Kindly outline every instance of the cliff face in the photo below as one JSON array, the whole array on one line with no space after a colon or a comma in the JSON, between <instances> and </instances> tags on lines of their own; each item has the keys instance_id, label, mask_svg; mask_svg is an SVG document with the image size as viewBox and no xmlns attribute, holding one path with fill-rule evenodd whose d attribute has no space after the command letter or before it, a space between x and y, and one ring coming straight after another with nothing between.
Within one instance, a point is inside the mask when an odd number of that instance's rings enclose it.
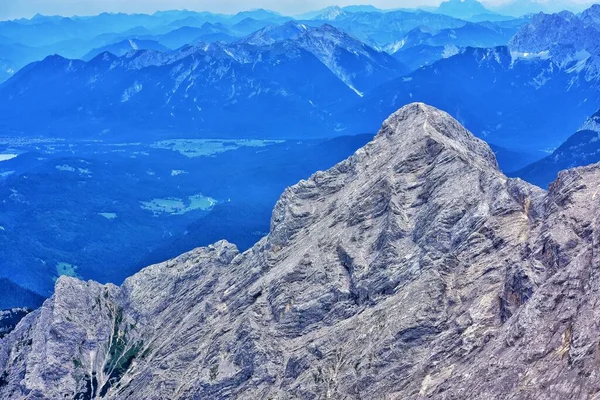
<instances>
[{"instance_id":1,"label":"cliff face","mask_svg":"<svg viewBox=\"0 0 600 400\"><path fill-rule=\"evenodd\" d=\"M395 398L587 398L596 388L595 364L599 358L596 310L598 279L594 274L600 166L564 172L548 193L519 180L508 179L499 171L491 149L445 113L422 104L411 104L391 115L373 141L345 161L286 190L274 210L270 234L242 255L227 241L196 250L168 262L146 268L118 287L62 277L57 283L55 295L0 342L0 398L222 399L227 398L330 399Z\"/></svg>"},{"instance_id":2,"label":"cliff face","mask_svg":"<svg viewBox=\"0 0 600 400\"><path fill-rule=\"evenodd\" d=\"M600 164L561 172L546 196L542 219L533 233L529 246L531 254L543 268L553 272L532 296L496 334L494 340L471 356L471 362L463 361L453 378L436 389L436 398L449 399L523 398L546 399L597 399L600 392L598 369L600 365L600 330L599 326L600 278L597 271L599 263L599 212Z\"/></svg>"}]
</instances>

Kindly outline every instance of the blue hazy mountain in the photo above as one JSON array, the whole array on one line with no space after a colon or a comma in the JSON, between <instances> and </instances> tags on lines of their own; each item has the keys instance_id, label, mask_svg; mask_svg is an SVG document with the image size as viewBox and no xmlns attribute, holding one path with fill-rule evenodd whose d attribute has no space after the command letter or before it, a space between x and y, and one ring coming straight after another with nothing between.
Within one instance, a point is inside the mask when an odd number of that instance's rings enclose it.
<instances>
[{"instance_id":1,"label":"blue hazy mountain","mask_svg":"<svg viewBox=\"0 0 600 400\"><path fill-rule=\"evenodd\" d=\"M439 60L453 56L459 53L461 49L453 45L441 46L422 44L412 46L399 48L398 50L392 53L392 55L404 64L408 66L409 70L413 71L425 66L433 64ZM391 47L389 51L394 51L396 47Z\"/></svg>"},{"instance_id":2,"label":"blue hazy mountain","mask_svg":"<svg viewBox=\"0 0 600 400\"><path fill-rule=\"evenodd\" d=\"M585 25L590 25L600 27L600 4L595 4L583 11L580 15L581 20L583 21Z\"/></svg>"},{"instance_id":3,"label":"blue hazy mountain","mask_svg":"<svg viewBox=\"0 0 600 400\"><path fill-rule=\"evenodd\" d=\"M184 46L201 42L211 43L209 42L223 41L228 42L236 39L236 36L233 36L229 29L219 24L205 23L202 27L198 28L190 27L182 27L162 35L151 36L147 36L147 38L155 40L164 46L174 50Z\"/></svg>"},{"instance_id":4,"label":"blue hazy mountain","mask_svg":"<svg viewBox=\"0 0 600 400\"><path fill-rule=\"evenodd\" d=\"M382 47L401 40L407 33L416 28L421 27L426 27L433 32L449 28L458 28L464 26L467 22L459 19L444 15L417 10L418 11L392 11L383 13L381 12L347 12L342 10L342 13L336 15L335 10L326 15L328 23L348 33L367 43L372 43Z\"/></svg>"},{"instance_id":5,"label":"blue hazy mountain","mask_svg":"<svg viewBox=\"0 0 600 400\"><path fill-rule=\"evenodd\" d=\"M346 12L352 13L361 12L385 12L387 11L376 7L375 6L366 4L367 5L352 5L344 6L342 9Z\"/></svg>"},{"instance_id":6,"label":"blue hazy mountain","mask_svg":"<svg viewBox=\"0 0 600 400\"><path fill-rule=\"evenodd\" d=\"M0 37L0 82L4 81L14 74L18 70L27 64L36 60L39 53L33 49L23 45L11 43L7 41L3 41Z\"/></svg>"},{"instance_id":7,"label":"blue hazy mountain","mask_svg":"<svg viewBox=\"0 0 600 400\"><path fill-rule=\"evenodd\" d=\"M332 6L326 7L322 9L310 11L296 16L297 20L304 20L319 19L320 16L327 15L331 15L335 13L339 13L341 9L341 11L346 13L369 12L377 12L379 13L388 12L391 10L386 10L380 9L372 5L351 5L342 7L336 6Z\"/></svg>"},{"instance_id":8,"label":"blue hazy mountain","mask_svg":"<svg viewBox=\"0 0 600 400\"><path fill-rule=\"evenodd\" d=\"M367 94L361 103L346 116L350 130L367 131L374 130L383 116L403 105L415 101L422 101L446 110L463 123L477 135L491 143L511 149L541 150L558 146L566 137L564 132L574 132L600 104L599 59L594 56L582 60L554 61L550 58L536 57L523 57L513 54L507 46L488 49L469 48L454 56L437 62L387 84Z\"/></svg>"},{"instance_id":9,"label":"blue hazy mountain","mask_svg":"<svg viewBox=\"0 0 600 400\"><path fill-rule=\"evenodd\" d=\"M283 21L279 20L267 20L248 18L246 18L232 25L230 29L234 33L240 36L246 35L263 28L267 26L279 24Z\"/></svg>"},{"instance_id":10,"label":"blue hazy mountain","mask_svg":"<svg viewBox=\"0 0 600 400\"><path fill-rule=\"evenodd\" d=\"M477 25L465 20L438 13L419 10L411 11L400 10L385 12L360 12L350 13L341 9L337 10L331 9L327 15L328 23L355 36L361 40L384 48L399 42L413 30L422 30L435 35L441 32L455 30L463 28L465 33L472 29L471 41L478 41L477 35L483 34L484 38L490 34L489 32L474 32L477 26L489 29L490 31L507 30L502 34L506 35L510 30L513 34L528 20L524 19L518 20L510 19L491 22L483 21Z\"/></svg>"},{"instance_id":11,"label":"blue hazy mountain","mask_svg":"<svg viewBox=\"0 0 600 400\"><path fill-rule=\"evenodd\" d=\"M492 16L494 13L483 6L483 4L476 0L446 0L448 1L443 1L435 11L439 13L457 18L469 20L471 18L478 16L488 15Z\"/></svg>"},{"instance_id":12,"label":"blue hazy mountain","mask_svg":"<svg viewBox=\"0 0 600 400\"><path fill-rule=\"evenodd\" d=\"M166 53L143 50L129 53L120 58L106 52L87 62L53 56L25 68L0 86L1 125L12 130L44 134L60 131L65 136L93 136L105 132L145 132L148 136L161 131L175 131L188 135L223 137L283 137L313 135L327 128L326 116L335 108L342 107L358 95L313 55L294 42L288 41L262 47L246 45L229 46L218 44L187 46L173 53ZM283 132L279 127L287 122L292 126Z\"/></svg>"},{"instance_id":13,"label":"blue hazy mountain","mask_svg":"<svg viewBox=\"0 0 600 400\"><path fill-rule=\"evenodd\" d=\"M188 16L190 17L183 18L172 22L168 24L169 29L170 28L175 29L183 27L193 27L198 28L205 24L210 23L203 20L193 16Z\"/></svg>"},{"instance_id":14,"label":"blue hazy mountain","mask_svg":"<svg viewBox=\"0 0 600 400\"><path fill-rule=\"evenodd\" d=\"M140 26L154 28L170 20L161 20L149 15L136 14L132 15L124 14L111 14L105 13L92 17L74 17L70 18L38 16L28 20L4 21L0 22L0 35L6 36L21 44L38 47L73 40L89 40L103 33L112 32L122 32Z\"/></svg>"},{"instance_id":15,"label":"blue hazy mountain","mask_svg":"<svg viewBox=\"0 0 600 400\"><path fill-rule=\"evenodd\" d=\"M397 107L413 101L423 101L447 110L478 135L490 142L504 147L537 150L554 149L567 138L566 133L575 131L599 107L600 69L599 36L595 18L598 8L592 7L580 17L567 11L552 15L538 14L520 28L507 46L486 49L468 48L455 55L425 67L369 93L357 109L350 112L354 119L367 124L354 129L374 129L375 122ZM357 112L363 112L363 118L356 118ZM515 26L513 21L503 26ZM416 38L427 36L419 33Z\"/></svg>"},{"instance_id":16,"label":"blue hazy mountain","mask_svg":"<svg viewBox=\"0 0 600 400\"><path fill-rule=\"evenodd\" d=\"M595 17L600 7L596 6L591 8L581 17L567 11L554 14L545 14L541 13L534 16L530 23L524 26L512 39L510 43L511 49L523 53L546 53L558 61L587 56L584 52L600 56L600 25Z\"/></svg>"},{"instance_id":17,"label":"blue hazy mountain","mask_svg":"<svg viewBox=\"0 0 600 400\"><path fill-rule=\"evenodd\" d=\"M102 53L109 52L118 56L122 56L132 51L139 50L145 50L166 51L169 49L156 41L150 40L128 39L120 42L101 47L102 48L95 49L88 53L82 58L85 60L90 60Z\"/></svg>"},{"instance_id":18,"label":"blue hazy mountain","mask_svg":"<svg viewBox=\"0 0 600 400\"><path fill-rule=\"evenodd\" d=\"M47 56L56 54L66 58L89 58L111 48L119 55L124 51L117 49L129 40L144 41L146 45L137 46L142 49L160 49L150 43L153 41L174 50L186 45L201 42L230 42L264 28L281 25L293 19L270 11L260 9L231 15L186 11L164 11L149 15L140 14L104 13L96 16L82 17L35 16L34 18L0 22L0 81L4 80L29 63L42 60ZM445 29L455 29L466 25L465 21L444 15L420 11L383 11L371 6L349 6L344 8L330 7L312 16L318 19L304 22L310 26L319 26L327 21L369 45L381 48L396 43L412 30L418 28L429 30L433 34ZM410 64L420 64L411 60Z\"/></svg>"},{"instance_id":19,"label":"blue hazy mountain","mask_svg":"<svg viewBox=\"0 0 600 400\"><path fill-rule=\"evenodd\" d=\"M3 80L30 62L42 60L45 56L57 54L69 58L82 58L94 50L117 45L125 40L136 40L157 41L162 45L172 49L200 41L212 42L221 40L228 41L272 24L280 24L292 18L264 10L254 10L231 15L224 15L205 12L179 11L158 12L152 15L138 14L108 13L87 17L65 17L37 15L33 18L8 21L0 21L0 58L3 62L0 66L0 80ZM139 48L149 48L152 46L143 46ZM191 28L199 31L190 32Z\"/></svg>"},{"instance_id":20,"label":"blue hazy mountain","mask_svg":"<svg viewBox=\"0 0 600 400\"><path fill-rule=\"evenodd\" d=\"M493 22L512 20L510 19L514 18L494 12L487 8L480 2L476 0L448 0L443 2L436 8L431 9L431 11L472 22L480 22L484 21Z\"/></svg>"},{"instance_id":21,"label":"blue hazy mountain","mask_svg":"<svg viewBox=\"0 0 600 400\"><path fill-rule=\"evenodd\" d=\"M399 41L386 46L386 51L414 70L426 65L429 65L440 59L449 57L458 53L460 49L467 47L477 47L486 48L506 45L517 31L518 27L501 27L493 23L468 23L461 27L445 29L433 32L424 27L415 28Z\"/></svg>"},{"instance_id":22,"label":"blue hazy mountain","mask_svg":"<svg viewBox=\"0 0 600 400\"><path fill-rule=\"evenodd\" d=\"M312 19L323 21L333 21L341 19L346 18L350 13L338 6L334 6L321 10L323 11Z\"/></svg>"},{"instance_id":23,"label":"blue hazy mountain","mask_svg":"<svg viewBox=\"0 0 600 400\"><path fill-rule=\"evenodd\" d=\"M259 46L272 44L276 42L296 38L310 29L306 24L294 21L290 21L280 25L273 25L260 29L241 39L240 42L246 43L252 45Z\"/></svg>"},{"instance_id":24,"label":"blue hazy mountain","mask_svg":"<svg viewBox=\"0 0 600 400\"><path fill-rule=\"evenodd\" d=\"M218 137L282 137L333 136L336 123L329 117L333 112L348 107L365 92L404 73L407 68L386 53L377 51L352 37L330 26L315 28L308 28L297 37L260 46L252 44L254 36L229 45L217 43L186 46L174 52L160 52L148 50L131 51L121 58L105 52L88 62L53 56L25 68L0 87L0 124L6 129L47 135L59 130L65 135L94 136L102 132L145 132L149 135L175 129L188 135L214 135ZM281 123L290 126L284 131L280 130Z\"/></svg>"},{"instance_id":25,"label":"blue hazy mountain","mask_svg":"<svg viewBox=\"0 0 600 400\"><path fill-rule=\"evenodd\" d=\"M0 66L0 81L4 80L29 63L42 60L49 55L58 54L70 58L79 58L83 57L93 50L108 46L114 46L120 42L131 39L142 40L155 40L152 36L176 30L172 24L180 18L191 19L179 13L170 12L152 15L103 14L92 17L76 17L70 18L38 16L31 19L26 19L0 22L0 51L2 62ZM213 19L204 13L197 14L207 19ZM221 16L219 20L225 19Z\"/></svg>"},{"instance_id":26,"label":"blue hazy mountain","mask_svg":"<svg viewBox=\"0 0 600 400\"><path fill-rule=\"evenodd\" d=\"M230 21L235 24L240 22L248 18L256 20L265 20L282 23L292 19L291 17L284 16L278 13L269 10L261 9L254 9L256 10L244 11L240 12L230 18Z\"/></svg>"},{"instance_id":27,"label":"blue hazy mountain","mask_svg":"<svg viewBox=\"0 0 600 400\"><path fill-rule=\"evenodd\" d=\"M296 38L296 42L304 49L310 52L332 71L336 76L353 90L361 95L365 92L371 90L377 86L408 72L408 68L386 53L375 49L347 34L329 25L324 25L318 28L311 28Z\"/></svg>"},{"instance_id":28,"label":"blue hazy mountain","mask_svg":"<svg viewBox=\"0 0 600 400\"><path fill-rule=\"evenodd\" d=\"M548 13L556 13L564 10L568 10L572 12L579 13L585 9L589 3L584 2L557 0L549 0L545 1L533 0L511 0L511 1L492 3L489 7L494 11L503 15L507 15L515 17L520 17L529 14L536 14L541 12Z\"/></svg>"},{"instance_id":29,"label":"blue hazy mountain","mask_svg":"<svg viewBox=\"0 0 600 400\"><path fill-rule=\"evenodd\" d=\"M5 59L0 59L0 83L6 80L12 76L16 71L17 68L15 64L11 60Z\"/></svg>"},{"instance_id":30,"label":"blue hazy mountain","mask_svg":"<svg viewBox=\"0 0 600 400\"><path fill-rule=\"evenodd\" d=\"M287 134L299 137L334 135L338 132L358 133L376 130L381 120L393 110L413 100L422 100L450 111L477 134L495 144L510 149L537 150L556 147L597 108L597 57L593 39L581 40L576 47L563 38L561 31L595 35L594 12L592 8L582 18L569 13L496 23L471 23L443 15L424 12L348 12L331 22L366 36L371 29L378 40L410 28L394 44L407 53L400 60L418 60L411 67L432 63L403 78L406 68L400 62L331 25L315 27L305 23L292 22L266 27L231 44L195 44L172 52L136 51L119 58L105 52L87 63L55 56L29 66L0 87L0 123L7 131L48 133L59 130L72 134L94 136L102 132L155 135L175 129L188 135L216 134L221 137L236 136L241 129L251 136L283 137L278 125L295 118ZM507 47L462 50L459 46L491 46L504 41L524 24ZM580 106L562 107L561 96ZM244 116L243 125L229 122L240 116ZM273 17L273 13L257 12L266 19ZM523 130L529 131L527 140L521 139ZM172 15L174 21L190 16ZM223 26L211 21L209 29Z\"/></svg>"},{"instance_id":31,"label":"blue hazy mountain","mask_svg":"<svg viewBox=\"0 0 600 400\"><path fill-rule=\"evenodd\" d=\"M291 18L263 10L243 12L234 15L222 15L203 12L179 11L158 12L152 15L138 14L104 13L97 16L87 17L69 17L71 18L38 16L28 20L0 21L0 35L11 38L14 42L26 45L37 46L49 45L68 40L89 40L106 33L121 33L142 27L157 34L166 33L184 26L201 27L206 23L221 23L231 27L245 20L266 21L263 23L283 23Z\"/></svg>"},{"instance_id":32,"label":"blue hazy mountain","mask_svg":"<svg viewBox=\"0 0 600 400\"><path fill-rule=\"evenodd\" d=\"M184 46L203 42L208 43L220 41L227 42L233 41L239 37L232 32L231 28L222 23L214 23L206 22L199 27L184 26L162 34L154 34L148 33L141 35L134 35L133 38L140 40L156 41L167 48L174 50Z\"/></svg>"},{"instance_id":33,"label":"blue hazy mountain","mask_svg":"<svg viewBox=\"0 0 600 400\"><path fill-rule=\"evenodd\" d=\"M521 149L510 149L496 145L490 143L490 147L494 153L500 167L504 171L509 172L518 170L539 160L548 154L541 151Z\"/></svg>"},{"instance_id":34,"label":"blue hazy mountain","mask_svg":"<svg viewBox=\"0 0 600 400\"><path fill-rule=\"evenodd\" d=\"M408 72L408 68L385 52L376 50L355 38L327 24L319 27L312 27L296 22L289 22L283 25L265 28L235 43L245 43L257 46L268 45L290 39L297 43L300 47L314 55L325 65L342 81L360 95L366 91Z\"/></svg>"},{"instance_id":35,"label":"blue hazy mountain","mask_svg":"<svg viewBox=\"0 0 600 400\"><path fill-rule=\"evenodd\" d=\"M550 155L512 174L539 186L545 188L556 179L559 171L576 167L589 165L600 162L600 111L590 118L586 122L577 132L570 137Z\"/></svg>"},{"instance_id":36,"label":"blue hazy mountain","mask_svg":"<svg viewBox=\"0 0 600 400\"><path fill-rule=\"evenodd\" d=\"M209 12L203 12L184 10L169 10L165 11L158 11L151 16L157 18L164 24L172 24L178 21L189 19L190 17L194 18L198 20L205 21L211 23L219 23L230 18L232 15L221 14Z\"/></svg>"}]
</instances>

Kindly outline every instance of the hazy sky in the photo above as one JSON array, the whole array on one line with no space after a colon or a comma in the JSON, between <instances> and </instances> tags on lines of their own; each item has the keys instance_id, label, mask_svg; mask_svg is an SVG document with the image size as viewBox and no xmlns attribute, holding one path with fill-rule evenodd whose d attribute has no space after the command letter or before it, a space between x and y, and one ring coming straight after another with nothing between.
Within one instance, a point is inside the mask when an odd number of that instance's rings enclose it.
<instances>
[{"instance_id":1,"label":"hazy sky","mask_svg":"<svg viewBox=\"0 0 600 400\"><path fill-rule=\"evenodd\" d=\"M187 9L199 11L209 11L225 13L234 13L238 11L257 8L266 8L288 14L295 14L332 5L369 4L382 8L391 8L410 7L439 4L442 0L372 0L368 1L354 0L0 0L0 19L8 19L24 17L29 17L37 13L49 15L93 15L102 12L133 12L150 13L158 10L181 9ZM510 0L485 0L481 1L488 4L499 3ZM589 3L591 0L572 0L572 2L583 3ZM561 0L536 0L540 2Z\"/></svg>"}]
</instances>

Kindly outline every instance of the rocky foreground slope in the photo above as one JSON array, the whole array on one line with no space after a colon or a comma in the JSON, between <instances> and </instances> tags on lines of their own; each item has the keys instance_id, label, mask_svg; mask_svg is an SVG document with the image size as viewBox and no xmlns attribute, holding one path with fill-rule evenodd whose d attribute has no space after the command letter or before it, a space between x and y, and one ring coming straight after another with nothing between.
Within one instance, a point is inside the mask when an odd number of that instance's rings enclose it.
<instances>
[{"instance_id":1,"label":"rocky foreground slope","mask_svg":"<svg viewBox=\"0 0 600 400\"><path fill-rule=\"evenodd\" d=\"M422 104L410 104L389 117L374 140L345 161L286 190L274 210L270 234L242 255L227 241L196 250L168 262L146 268L119 287L63 277L57 282L55 295L0 342L0 398L153 399L517 399L590 399L599 397L600 333L600 278L597 273L600 166L563 172L547 193L520 180L508 179L499 171L492 150L445 113Z\"/></svg>"}]
</instances>

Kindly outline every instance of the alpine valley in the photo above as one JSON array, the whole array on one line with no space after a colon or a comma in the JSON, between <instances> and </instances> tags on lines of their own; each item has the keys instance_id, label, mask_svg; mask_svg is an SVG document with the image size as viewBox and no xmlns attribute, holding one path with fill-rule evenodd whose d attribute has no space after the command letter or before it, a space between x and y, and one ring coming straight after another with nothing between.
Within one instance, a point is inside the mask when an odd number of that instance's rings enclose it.
<instances>
[{"instance_id":1,"label":"alpine valley","mask_svg":"<svg viewBox=\"0 0 600 400\"><path fill-rule=\"evenodd\" d=\"M0 21L0 399L562 399L596 399L600 393L598 307L600 282L596 282L600 173L600 6L562 2L449 0L432 7L381 9L371 5L331 6L291 16L261 8L232 14L182 10L142 14L106 13L89 16L42 16Z\"/></svg>"}]
</instances>

